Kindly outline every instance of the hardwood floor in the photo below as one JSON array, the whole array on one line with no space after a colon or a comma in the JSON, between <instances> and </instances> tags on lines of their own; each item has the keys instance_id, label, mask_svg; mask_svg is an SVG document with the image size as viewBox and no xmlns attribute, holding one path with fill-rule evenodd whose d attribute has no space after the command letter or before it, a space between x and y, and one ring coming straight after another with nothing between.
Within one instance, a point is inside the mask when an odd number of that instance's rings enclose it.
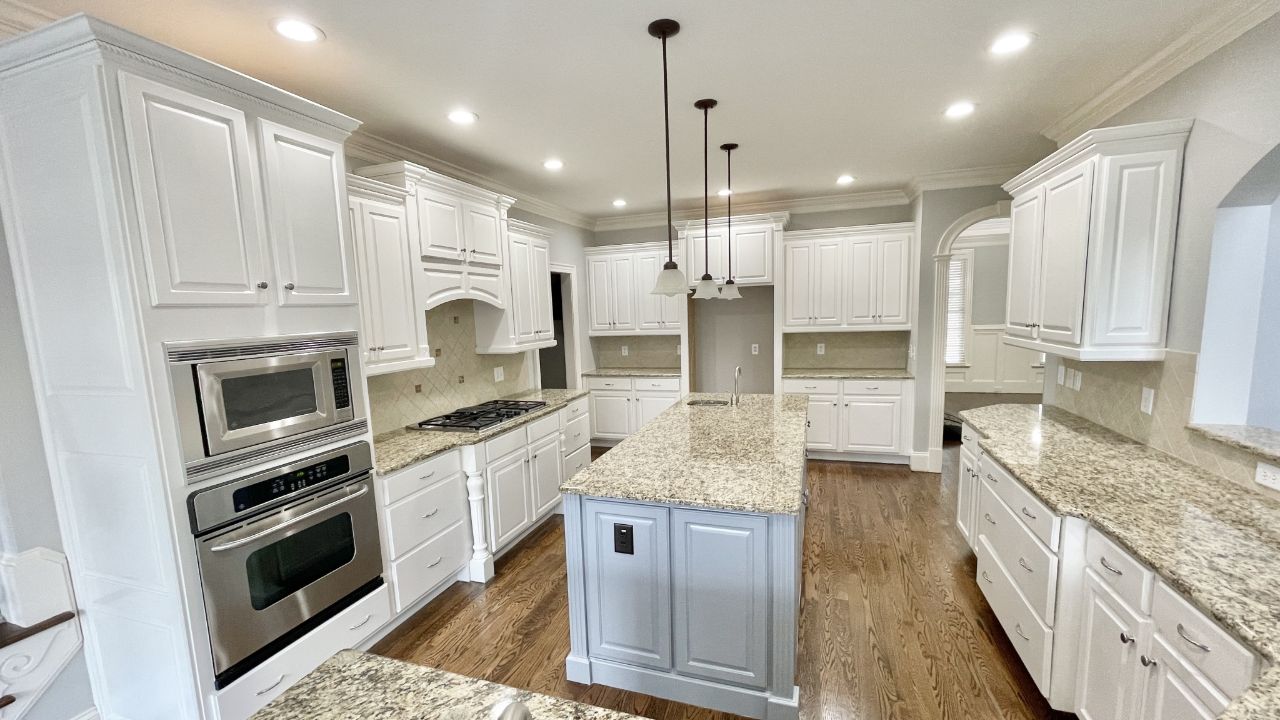
<instances>
[{"instance_id":1,"label":"hardwood floor","mask_svg":"<svg viewBox=\"0 0 1280 720\"><path fill-rule=\"evenodd\" d=\"M947 449L947 465L942 476L911 472L903 466L814 461L809 464L811 501L806 527L803 593L798 670L802 719L929 720L1041 719L1070 716L1053 713L1028 677L974 582L975 561L953 524L954 470L958 445ZM652 718L718 719L730 716L602 686L582 686L565 681L563 660L568 650L568 623L562 523L557 515L497 563L497 577L487 585L456 584L372 650L383 655Z\"/></svg>"}]
</instances>

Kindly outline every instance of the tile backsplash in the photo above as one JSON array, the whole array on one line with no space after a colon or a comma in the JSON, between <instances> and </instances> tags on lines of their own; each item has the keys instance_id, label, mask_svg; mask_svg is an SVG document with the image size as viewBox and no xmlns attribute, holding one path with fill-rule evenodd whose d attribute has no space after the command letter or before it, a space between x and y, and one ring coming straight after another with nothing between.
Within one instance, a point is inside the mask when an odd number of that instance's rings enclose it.
<instances>
[{"instance_id":1,"label":"tile backsplash","mask_svg":"<svg viewBox=\"0 0 1280 720\"><path fill-rule=\"evenodd\" d=\"M480 355L475 352L474 300L459 300L436 307L426 313L429 345L437 362L434 367L375 376L368 378L368 386L373 432L378 435L454 409L522 391L532 387L532 373L526 353L503 355ZM502 382L494 382L494 367L502 367L505 376Z\"/></svg>"},{"instance_id":2,"label":"tile backsplash","mask_svg":"<svg viewBox=\"0 0 1280 720\"><path fill-rule=\"evenodd\" d=\"M679 344L681 339L677 336L609 336L609 337L591 337L591 346L596 366L602 368L672 368L680 366ZM622 355L623 345L629 350L627 356Z\"/></svg>"},{"instance_id":3,"label":"tile backsplash","mask_svg":"<svg viewBox=\"0 0 1280 720\"><path fill-rule=\"evenodd\" d=\"M783 335L783 368L907 368L910 333L893 331L868 331L864 332L791 333ZM825 354L817 355L817 343L825 343Z\"/></svg>"}]
</instances>

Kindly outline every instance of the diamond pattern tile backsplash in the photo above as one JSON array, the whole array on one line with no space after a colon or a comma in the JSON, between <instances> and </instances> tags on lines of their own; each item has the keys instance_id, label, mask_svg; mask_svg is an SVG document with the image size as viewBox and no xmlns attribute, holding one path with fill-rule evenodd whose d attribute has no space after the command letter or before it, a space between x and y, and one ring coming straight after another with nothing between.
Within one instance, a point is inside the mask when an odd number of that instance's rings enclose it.
<instances>
[{"instance_id":1,"label":"diamond pattern tile backsplash","mask_svg":"<svg viewBox=\"0 0 1280 720\"><path fill-rule=\"evenodd\" d=\"M679 336L599 336L590 338L591 346L597 368L671 368L680 366L680 357L679 352L680 340ZM622 356L622 346L628 347L628 356Z\"/></svg>"},{"instance_id":2,"label":"diamond pattern tile backsplash","mask_svg":"<svg viewBox=\"0 0 1280 720\"><path fill-rule=\"evenodd\" d=\"M894 369L907 367L910 338L910 332L888 331L866 331L858 332L802 333L788 333L783 335L783 368L883 368ZM818 343L824 343L825 354L819 356L815 350Z\"/></svg>"},{"instance_id":3,"label":"diamond pattern tile backsplash","mask_svg":"<svg viewBox=\"0 0 1280 720\"><path fill-rule=\"evenodd\" d=\"M439 306L427 312L428 341L436 362L435 367L369 377L368 388L374 435L399 429L412 423L462 407L523 391L533 386L532 369L525 353L506 355L480 355L475 352L474 300L459 300ZM494 382L494 367L503 367L505 376L503 382Z\"/></svg>"}]
</instances>

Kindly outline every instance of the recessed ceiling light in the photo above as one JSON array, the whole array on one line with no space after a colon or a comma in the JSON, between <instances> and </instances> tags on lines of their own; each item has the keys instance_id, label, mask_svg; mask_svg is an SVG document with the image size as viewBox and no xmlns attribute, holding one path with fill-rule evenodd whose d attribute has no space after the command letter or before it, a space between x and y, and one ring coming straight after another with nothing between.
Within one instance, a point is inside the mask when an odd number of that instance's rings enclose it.
<instances>
[{"instance_id":1,"label":"recessed ceiling light","mask_svg":"<svg viewBox=\"0 0 1280 720\"><path fill-rule=\"evenodd\" d=\"M543 166L546 169L550 171L558 171L562 169L564 165L563 161L557 158L550 158L544 161Z\"/></svg>"},{"instance_id":2,"label":"recessed ceiling light","mask_svg":"<svg viewBox=\"0 0 1280 720\"><path fill-rule=\"evenodd\" d=\"M838 177L836 181L838 185L847 185L852 184L856 179L852 176L847 174L843 174Z\"/></svg>"},{"instance_id":3,"label":"recessed ceiling light","mask_svg":"<svg viewBox=\"0 0 1280 720\"><path fill-rule=\"evenodd\" d=\"M726 197L731 195L732 191L728 188L723 188L718 191L718 195L721 197Z\"/></svg>"},{"instance_id":4,"label":"recessed ceiling light","mask_svg":"<svg viewBox=\"0 0 1280 720\"><path fill-rule=\"evenodd\" d=\"M995 55L1007 55L1016 53L1024 49L1029 46L1033 39L1033 35L1027 32L1016 31L1006 33L998 37L992 44L988 50Z\"/></svg>"},{"instance_id":5,"label":"recessed ceiling light","mask_svg":"<svg viewBox=\"0 0 1280 720\"><path fill-rule=\"evenodd\" d=\"M625 207L627 204L626 200L621 198L615 199L612 203L614 207L619 208Z\"/></svg>"},{"instance_id":6,"label":"recessed ceiling light","mask_svg":"<svg viewBox=\"0 0 1280 720\"><path fill-rule=\"evenodd\" d=\"M275 32L288 39L300 42L315 42L325 38L325 34L317 27L304 21L292 18L280 18L273 21L272 26Z\"/></svg>"},{"instance_id":7,"label":"recessed ceiling light","mask_svg":"<svg viewBox=\"0 0 1280 720\"><path fill-rule=\"evenodd\" d=\"M966 117L970 115L975 111L975 107L974 103L967 101L960 101L954 103L947 108L945 112L946 117L953 119L958 119Z\"/></svg>"},{"instance_id":8,"label":"recessed ceiling light","mask_svg":"<svg viewBox=\"0 0 1280 720\"><path fill-rule=\"evenodd\" d=\"M449 120L456 124L463 125L470 125L475 123L478 119L476 113L463 109L455 109L448 114Z\"/></svg>"}]
</instances>

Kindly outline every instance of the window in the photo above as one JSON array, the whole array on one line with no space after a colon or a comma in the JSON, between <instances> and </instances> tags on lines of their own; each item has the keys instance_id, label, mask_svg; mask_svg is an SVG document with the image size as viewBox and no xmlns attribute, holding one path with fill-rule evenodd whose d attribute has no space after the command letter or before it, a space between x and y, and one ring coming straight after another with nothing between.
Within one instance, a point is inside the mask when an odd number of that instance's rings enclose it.
<instances>
[{"instance_id":1,"label":"window","mask_svg":"<svg viewBox=\"0 0 1280 720\"><path fill-rule=\"evenodd\" d=\"M954 252L949 261L947 284L946 313L945 362L950 366L968 365L968 338L970 321L971 289L973 258L973 250L960 250Z\"/></svg>"}]
</instances>

